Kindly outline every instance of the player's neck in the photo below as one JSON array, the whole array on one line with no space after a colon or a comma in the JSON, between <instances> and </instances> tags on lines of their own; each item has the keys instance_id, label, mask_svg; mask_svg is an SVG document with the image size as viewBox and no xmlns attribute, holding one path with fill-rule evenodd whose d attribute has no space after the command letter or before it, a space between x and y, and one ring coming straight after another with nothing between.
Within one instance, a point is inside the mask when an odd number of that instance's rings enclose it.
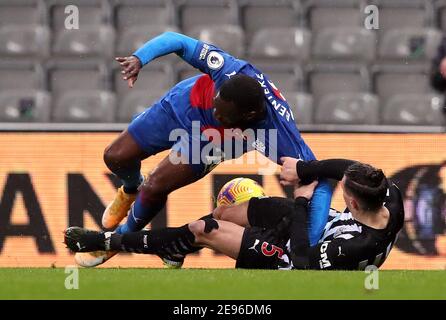
<instances>
[{"instance_id":1,"label":"player's neck","mask_svg":"<svg viewBox=\"0 0 446 320\"><path fill-rule=\"evenodd\" d=\"M351 210L352 216L353 214L354 219L363 224L375 229L385 229L389 223L390 214L387 208L383 206L378 212L367 212L359 210Z\"/></svg>"}]
</instances>

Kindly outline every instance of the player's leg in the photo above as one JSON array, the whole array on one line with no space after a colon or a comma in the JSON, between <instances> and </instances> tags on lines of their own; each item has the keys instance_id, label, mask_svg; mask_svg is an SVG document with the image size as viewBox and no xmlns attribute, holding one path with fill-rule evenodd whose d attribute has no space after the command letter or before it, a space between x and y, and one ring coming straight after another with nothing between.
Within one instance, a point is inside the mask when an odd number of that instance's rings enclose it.
<instances>
[{"instance_id":1,"label":"player's leg","mask_svg":"<svg viewBox=\"0 0 446 320\"><path fill-rule=\"evenodd\" d=\"M140 171L141 167L141 161L150 155L140 147L129 132L125 130L104 150L104 161L107 166L122 182L123 186L119 188L115 199L109 204L104 213L102 223L105 228L114 228L126 215L131 205L136 198L137 190L144 179Z\"/></svg>"},{"instance_id":2,"label":"player's leg","mask_svg":"<svg viewBox=\"0 0 446 320\"><path fill-rule=\"evenodd\" d=\"M212 213L213 218L220 220L231 222L243 227L249 227L248 214L247 215L249 205L249 201L245 202L237 205L222 205L215 208Z\"/></svg>"},{"instance_id":3,"label":"player's leg","mask_svg":"<svg viewBox=\"0 0 446 320\"><path fill-rule=\"evenodd\" d=\"M212 219L206 219L202 220L198 220L188 224L189 230L194 234L195 244L203 247L207 247L218 251L234 259L238 257L245 228L231 222Z\"/></svg>"},{"instance_id":4,"label":"player's leg","mask_svg":"<svg viewBox=\"0 0 446 320\"><path fill-rule=\"evenodd\" d=\"M271 228L277 225L277 224L282 218L284 216L291 214L294 209L294 200L281 197L265 197L259 198L255 197L250 199L250 200L239 205L221 206L214 209L213 216L215 219L227 221L237 224L244 227L257 226L255 227Z\"/></svg>"},{"instance_id":5,"label":"player's leg","mask_svg":"<svg viewBox=\"0 0 446 320\"><path fill-rule=\"evenodd\" d=\"M71 227L66 230L64 240L68 247L75 252L84 252L105 251L109 252L122 251L138 253L162 255L185 255L196 247L205 246L213 248L235 259L237 258L244 232L244 228L229 222L215 220L209 217L208 219L195 221L181 227L150 230L146 230L121 234L110 232L99 232L77 227Z\"/></svg>"},{"instance_id":6,"label":"player's leg","mask_svg":"<svg viewBox=\"0 0 446 320\"><path fill-rule=\"evenodd\" d=\"M186 163L172 163L167 155L150 174L141 186L139 193L134 204L129 213L126 223L120 226L116 231L118 233L125 233L138 231L145 227L165 205L168 195L173 191L190 184L200 179L203 175L199 173L190 165Z\"/></svg>"},{"instance_id":7,"label":"player's leg","mask_svg":"<svg viewBox=\"0 0 446 320\"><path fill-rule=\"evenodd\" d=\"M123 186L119 190L114 200L107 208L104 213L102 220L103 226L110 229L115 228L126 215L136 197L138 187L142 182L142 176L140 172L142 160L161 151L171 148L175 141L169 141L169 136L170 132L178 127L176 120L167 112L164 105L160 103L155 103L154 105L143 112L133 119L127 130L122 133L112 144L105 149L104 156L104 160L108 168L121 179Z\"/></svg>"}]
</instances>

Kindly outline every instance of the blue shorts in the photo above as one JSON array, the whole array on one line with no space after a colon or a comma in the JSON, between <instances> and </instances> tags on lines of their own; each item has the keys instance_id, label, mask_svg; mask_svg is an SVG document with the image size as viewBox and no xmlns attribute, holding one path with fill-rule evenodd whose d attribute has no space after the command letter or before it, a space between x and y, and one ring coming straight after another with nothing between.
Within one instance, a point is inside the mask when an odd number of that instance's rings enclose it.
<instances>
[{"instance_id":1,"label":"blue shorts","mask_svg":"<svg viewBox=\"0 0 446 320\"><path fill-rule=\"evenodd\" d=\"M150 156L154 155L160 152L171 149L182 154L187 154L187 159L192 168L198 175L203 176L210 172L217 165L201 162L199 157L196 159L192 159L192 152L188 152L190 148L192 137L189 137L189 130L185 128L176 118L173 112L169 110L170 106L159 101L136 116L128 126L128 131L140 147ZM187 133L187 138L180 136L181 132ZM199 142L200 145L198 153L205 143Z\"/></svg>"}]
</instances>

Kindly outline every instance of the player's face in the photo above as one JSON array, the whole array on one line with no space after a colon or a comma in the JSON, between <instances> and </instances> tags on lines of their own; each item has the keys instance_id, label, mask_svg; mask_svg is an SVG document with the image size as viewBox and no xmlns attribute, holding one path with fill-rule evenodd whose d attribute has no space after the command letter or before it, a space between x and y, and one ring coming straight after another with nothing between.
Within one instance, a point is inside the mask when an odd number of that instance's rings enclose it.
<instances>
[{"instance_id":1,"label":"player's face","mask_svg":"<svg viewBox=\"0 0 446 320\"><path fill-rule=\"evenodd\" d=\"M220 98L219 94L213 99L214 113L214 117L226 128L233 128L242 126L243 122L243 118L236 106L233 102L228 102Z\"/></svg>"}]
</instances>

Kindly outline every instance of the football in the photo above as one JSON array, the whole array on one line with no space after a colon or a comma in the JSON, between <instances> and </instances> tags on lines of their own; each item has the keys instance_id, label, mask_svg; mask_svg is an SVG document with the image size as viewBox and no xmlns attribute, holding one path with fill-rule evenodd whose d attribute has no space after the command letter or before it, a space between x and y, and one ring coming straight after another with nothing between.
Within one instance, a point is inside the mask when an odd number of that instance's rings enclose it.
<instances>
[{"instance_id":1,"label":"football","mask_svg":"<svg viewBox=\"0 0 446 320\"><path fill-rule=\"evenodd\" d=\"M224 185L219 192L217 198L217 206L225 205L238 204L242 203L248 200L253 197L258 197L265 196L264 188L255 181L248 178L240 177L242 178L236 178L231 180Z\"/></svg>"}]
</instances>

